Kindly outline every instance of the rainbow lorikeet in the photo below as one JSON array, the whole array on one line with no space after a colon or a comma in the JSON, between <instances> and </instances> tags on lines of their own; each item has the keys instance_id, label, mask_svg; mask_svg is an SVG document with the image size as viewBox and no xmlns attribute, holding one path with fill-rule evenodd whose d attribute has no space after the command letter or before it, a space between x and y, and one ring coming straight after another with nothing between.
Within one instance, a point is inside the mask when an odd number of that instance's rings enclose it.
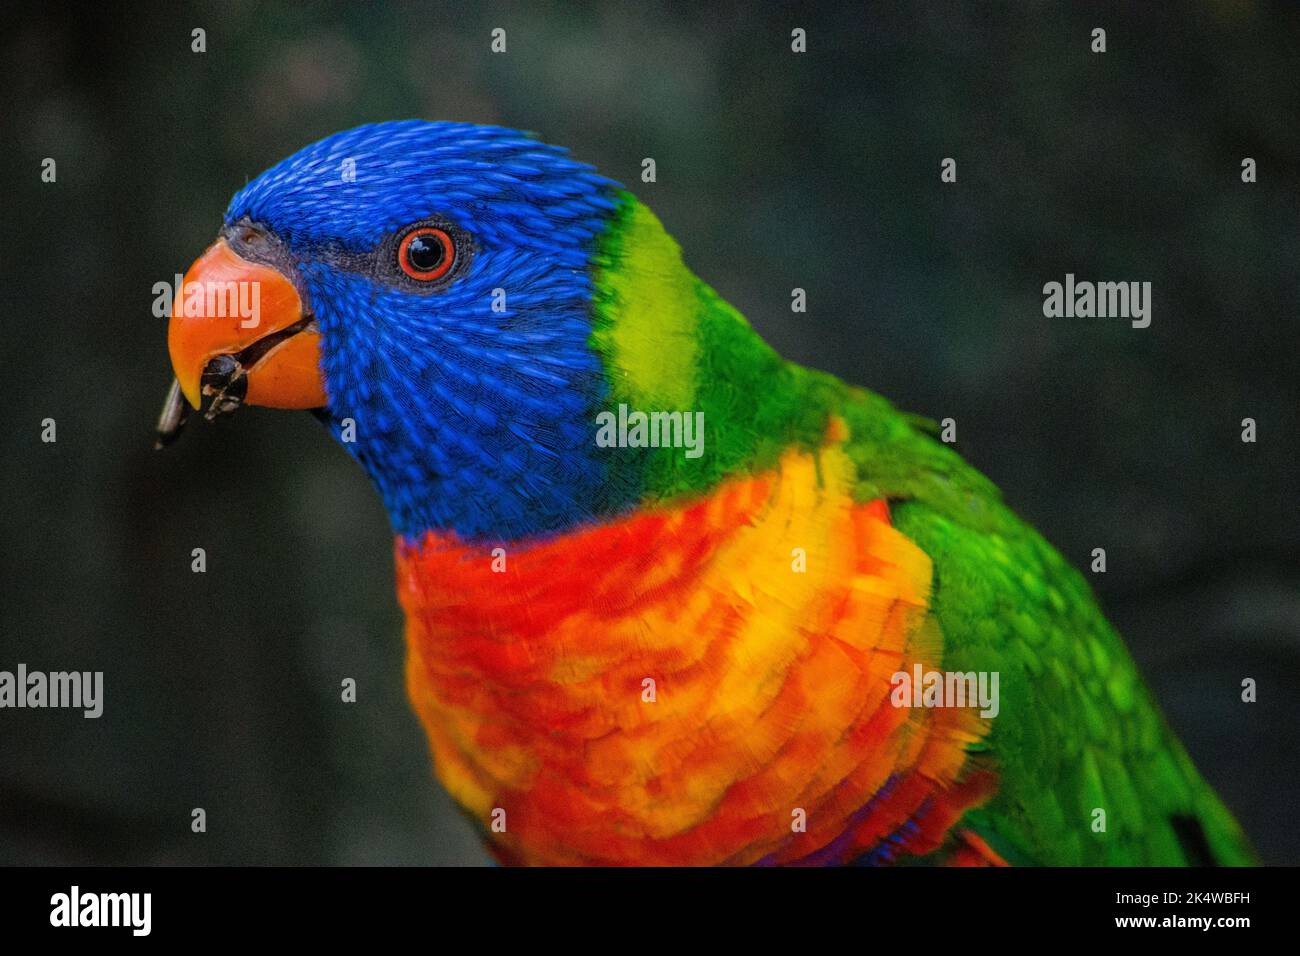
<instances>
[{"instance_id":1,"label":"rainbow lorikeet","mask_svg":"<svg viewBox=\"0 0 1300 956\"><path fill-rule=\"evenodd\" d=\"M500 860L530 864L816 864L914 862L993 864L1246 864L1253 858L1240 830L1171 733L1081 575L1003 503L996 488L935 436L933 426L869 392L781 359L731 306L692 273L657 217L631 194L560 150L506 128L412 121L363 126L310 145L245 185L230 202L218 240L190 269L168 328L175 383L159 429L166 441L208 392L211 416L245 404L312 410L375 483L395 527L398 594L406 615L409 697L428 734L438 778L478 824ZM259 289L257 315L220 304L243 288Z\"/></svg>"}]
</instances>

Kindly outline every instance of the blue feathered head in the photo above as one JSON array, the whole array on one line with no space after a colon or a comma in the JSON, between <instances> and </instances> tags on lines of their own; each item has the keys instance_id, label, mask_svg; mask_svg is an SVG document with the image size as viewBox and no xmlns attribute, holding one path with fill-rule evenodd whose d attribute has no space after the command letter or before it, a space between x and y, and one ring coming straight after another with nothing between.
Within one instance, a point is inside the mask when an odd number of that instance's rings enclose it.
<instances>
[{"instance_id":1,"label":"blue feathered head","mask_svg":"<svg viewBox=\"0 0 1300 956\"><path fill-rule=\"evenodd\" d=\"M262 321L254 330L216 335L212 319L197 340L175 316L169 342L181 389L195 405L201 386L227 402L242 395L250 402L311 371L291 365L293 349L316 333L325 404L316 412L377 484L397 531L411 538L431 529L450 530L466 538L505 539L555 530L624 505L632 491L611 478L592 438L593 420L608 390L600 359L590 346L593 263L603 235L625 197L616 185L565 154L516 131L468 124L409 121L369 125L325 138L268 169L233 196L218 243L197 263L186 282L252 269L273 284L272 272L293 285L269 301L263 284ZM280 379L273 378L276 354L282 354ZM296 398L278 403L303 407L311 402ZM297 311L284 306L297 293Z\"/></svg>"}]
</instances>

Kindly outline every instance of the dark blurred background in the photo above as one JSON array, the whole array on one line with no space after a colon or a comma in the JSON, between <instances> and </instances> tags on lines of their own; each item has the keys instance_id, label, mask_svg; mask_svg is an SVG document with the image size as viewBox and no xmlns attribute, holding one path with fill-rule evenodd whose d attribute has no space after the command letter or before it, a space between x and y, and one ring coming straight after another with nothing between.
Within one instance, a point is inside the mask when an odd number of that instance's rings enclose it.
<instances>
[{"instance_id":1,"label":"dark blurred background","mask_svg":"<svg viewBox=\"0 0 1300 956\"><path fill-rule=\"evenodd\" d=\"M364 476L307 414L247 410L216 425L193 424L177 447L151 452L152 427L171 374L151 287L183 270L213 237L228 197L250 177L317 137L366 121L411 117L491 122L533 130L637 190L682 243L689 262L787 356L876 389L911 411L958 420L958 447L1077 565L1105 546L1109 570L1093 582L1188 749L1271 863L1300 862L1298 719L1300 712L1300 572L1297 201L1300 172L1300 6L1289 3L855 5L457 4L205 4L11 6L0 43L4 191L0 571L0 668L104 670L105 715L92 721L73 711L0 710L0 863L466 863L486 860L469 827L433 782L422 733L403 696L403 650L386 517ZM1041 287L1070 271L1082 279L1152 281L1153 325L1138 331L1119 319L1044 319ZM958 159L958 184L940 184L940 159ZM1242 678L1259 681L1259 703L1240 703ZM191 808L206 808L208 833L190 833ZM645 156L657 159L658 183L638 182ZM359 681L358 703L340 702L342 678ZM807 29L808 53L790 53L792 28ZM808 313L789 311L794 286L808 290ZM1106 28L1108 52L1090 53L1090 30ZM1258 443L1240 442L1242 418L1258 420ZM492 28L507 30L507 53L490 53ZM1242 184L1240 161L1256 159L1259 182ZM206 548L208 572L190 572L192 548ZM39 181L43 158L57 159L57 183ZM57 419L57 444L39 441L45 417ZM206 29L207 53L191 52L192 28Z\"/></svg>"}]
</instances>

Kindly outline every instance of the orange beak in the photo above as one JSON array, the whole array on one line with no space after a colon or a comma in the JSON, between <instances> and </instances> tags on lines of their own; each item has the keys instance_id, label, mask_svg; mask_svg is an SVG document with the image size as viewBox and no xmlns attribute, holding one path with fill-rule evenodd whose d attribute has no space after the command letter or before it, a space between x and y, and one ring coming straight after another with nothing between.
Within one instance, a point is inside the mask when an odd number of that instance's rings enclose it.
<instances>
[{"instance_id":1,"label":"orange beak","mask_svg":"<svg viewBox=\"0 0 1300 956\"><path fill-rule=\"evenodd\" d=\"M180 392L193 408L199 408L202 394L217 394L219 402L234 391L234 402L288 409L311 409L328 404L321 364L320 335L313 319L304 315L302 300L290 279L273 267L246 260L235 254L224 240L219 239L192 265L175 300L168 329L168 349Z\"/></svg>"}]
</instances>

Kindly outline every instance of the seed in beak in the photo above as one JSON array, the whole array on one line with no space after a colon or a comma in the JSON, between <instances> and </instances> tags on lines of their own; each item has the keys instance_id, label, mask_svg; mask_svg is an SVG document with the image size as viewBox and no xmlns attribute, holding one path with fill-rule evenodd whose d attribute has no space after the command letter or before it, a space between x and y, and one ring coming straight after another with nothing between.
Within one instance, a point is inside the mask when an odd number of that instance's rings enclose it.
<instances>
[{"instance_id":1,"label":"seed in beak","mask_svg":"<svg viewBox=\"0 0 1300 956\"><path fill-rule=\"evenodd\" d=\"M247 374L242 364L233 355L219 355L210 361L204 371L201 380L203 394L214 395L213 400L205 414L205 420L210 421L221 415L234 412L241 404L247 392Z\"/></svg>"}]
</instances>

